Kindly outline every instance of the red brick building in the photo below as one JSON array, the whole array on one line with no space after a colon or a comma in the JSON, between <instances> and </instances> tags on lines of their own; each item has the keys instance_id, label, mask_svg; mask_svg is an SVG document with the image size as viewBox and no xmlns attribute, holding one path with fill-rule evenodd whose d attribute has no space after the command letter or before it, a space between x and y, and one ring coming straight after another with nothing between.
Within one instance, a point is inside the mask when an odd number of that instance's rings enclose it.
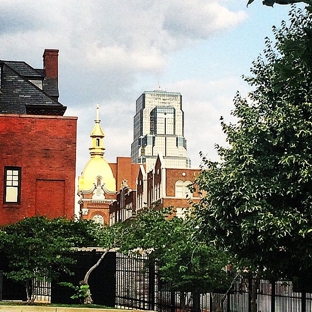
<instances>
[{"instance_id":1,"label":"red brick building","mask_svg":"<svg viewBox=\"0 0 312 312\"><path fill-rule=\"evenodd\" d=\"M74 214L75 185L76 147L76 135L77 117L63 117L66 108L58 100L58 50L45 50L44 57L44 69L35 69L24 62L16 61L0 61L1 79L0 106L0 225L17 222L25 217L30 217L36 215L44 215L50 218L59 217L73 218Z\"/></svg>"},{"instance_id":2,"label":"red brick building","mask_svg":"<svg viewBox=\"0 0 312 312\"><path fill-rule=\"evenodd\" d=\"M185 168L181 169L177 168L166 168L164 159L159 154L153 169L147 172L145 165L134 164L129 161L127 165L121 168L132 168L132 172L136 172L136 176L135 181L128 185L127 180L123 181L114 201L110 204L111 220L111 224L124 221L129 218L133 217L143 209L153 207L157 209L168 207L173 207L177 216L182 217L187 210L191 207L191 202L198 202L200 198L200 194L197 190L192 193L189 188L199 174L201 170L197 169Z\"/></svg>"},{"instance_id":3,"label":"red brick building","mask_svg":"<svg viewBox=\"0 0 312 312\"><path fill-rule=\"evenodd\" d=\"M197 192L191 193L188 187L193 182L200 172L200 169L196 169L184 168L180 169L174 168L166 168L165 163L161 155L158 155L154 167L151 171L146 172L145 165L136 164L132 163L130 157L117 157L116 163L109 163L105 160L104 155L105 150L103 142L104 134L100 124L99 113L99 107L97 107L97 115L93 129L90 135L91 139L90 158L82 172L78 180L78 190L80 210L80 215L82 219L93 220L102 224L111 225L118 222L122 222L129 218L133 217L142 209L146 207L174 207L178 216L182 216L185 211L190 208L190 200L197 202L201 195Z\"/></svg>"},{"instance_id":4,"label":"red brick building","mask_svg":"<svg viewBox=\"0 0 312 312\"><path fill-rule=\"evenodd\" d=\"M102 224L112 225L112 224L123 221L136 215L137 212L146 207L174 207L178 216L182 216L185 211L190 208L190 200L194 202L198 202L201 195L197 192L191 193L188 186L193 183L200 172L200 169L181 168L166 168L165 163L161 155L158 155L153 169L146 173L145 165L136 164L132 163L130 157L117 157L116 163L109 163L105 160L104 155L105 150L103 142L104 134L100 124L99 113L99 107L97 107L97 115L94 127L90 135L91 139L90 158L79 178L78 183L78 190L80 210L80 215L82 219L93 220Z\"/></svg>"},{"instance_id":5,"label":"red brick building","mask_svg":"<svg viewBox=\"0 0 312 312\"><path fill-rule=\"evenodd\" d=\"M200 172L200 169L182 168L184 169L170 168L166 168L165 163L161 155L158 155L153 169L145 173L145 169L142 165L138 174L137 183L137 191L136 198L137 196L136 210L137 212L146 207L153 207L157 208L168 207L172 207L175 209L178 216L182 216L185 211L190 208L190 200L194 202L198 202L200 198L200 194L197 190L192 194L188 186L192 184Z\"/></svg>"},{"instance_id":6,"label":"red brick building","mask_svg":"<svg viewBox=\"0 0 312 312\"><path fill-rule=\"evenodd\" d=\"M117 193L114 201L110 205L110 224L124 221L129 218L136 214L136 182L137 176L140 166L139 164L135 164L131 162L131 157L117 157L116 163L110 163L110 167L111 166L117 181Z\"/></svg>"}]
</instances>

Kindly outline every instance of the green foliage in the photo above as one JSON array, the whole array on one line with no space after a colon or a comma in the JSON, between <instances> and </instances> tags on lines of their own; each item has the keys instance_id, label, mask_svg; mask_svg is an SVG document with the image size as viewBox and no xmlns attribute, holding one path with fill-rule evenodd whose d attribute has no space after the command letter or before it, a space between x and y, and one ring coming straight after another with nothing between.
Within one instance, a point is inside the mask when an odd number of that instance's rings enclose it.
<instances>
[{"instance_id":1,"label":"green foliage","mask_svg":"<svg viewBox=\"0 0 312 312\"><path fill-rule=\"evenodd\" d=\"M123 243L126 239L129 234L130 229L127 227L127 223L124 223L121 222L117 223L112 226L106 226L102 227L99 233L100 233L99 240L99 246L103 247L104 249L111 250L117 250Z\"/></svg>"},{"instance_id":2,"label":"green foliage","mask_svg":"<svg viewBox=\"0 0 312 312\"><path fill-rule=\"evenodd\" d=\"M290 27L283 21L280 29L273 27L275 43L266 38L263 56L259 56L251 69L252 77L243 77L254 90L246 100L238 93L234 99L235 109L232 113L237 119L237 124L221 124L231 147L227 148L216 146L221 162L214 162L204 159L205 167L197 181L199 188L207 193L197 207L198 219L201 224L201 231L208 240L215 239L218 245L234 253L240 261L247 259L249 268L265 273L270 277L292 277L311 265L312 237L310 231L312 227L312 140L312 68L311 31L312 19L309 10L302 11L293 7L289 13Z\"/></svg>"},{"instance_id":3,"label":"green foliage","mask_svg":"<svg viewBox=\"0 0 312 312\"><path fill-rule=\"evenodd\" d=\"M58 227L55 227L53 223L43 217L36 217L32 218L28 218L15 224L6 227L4 232L8 233L4 242L5 246L5 251L10 261L10 265L12 269L7 275L9 277L18 281L23 281L34 278L41 279L45 277L52 278L54 274L54 268L65 269L65 264L71 262L70 259L62 257L64 251L68 252L69 248L73 246L70 241L63 236L62 230L58 231Z\"/></svg>"},{"instance_id":4,"label":"green foliage","mask_svg":"<svg viewBox=\"0 0 312 312\"><path fill-rule=\"evenodd\" d=\"M312 2L311 0L264 0L262 1L263 5L274 7L274 4L286 5L298 3L305 3L311 6ZM247 6L255 1L253 0L249 0L247 4Z\"/></svg>"},{"instance_id":5,"label":"green foliage","mask_svg":"<svg viewBox=\"0 0 312 312\"><path fill-rule=\"evenodd\" d=\"M93 300L92 299L91 292L89 288L88 281L91 274L100 264L105 257L108 252L113 251L117 251L123 242L125 237L128 235L129 229L122 224L123 223L118 223L111 227L107 226L99 226L93 222L91 222L91 226L90 228L92 233L91 238L93 237L95 238L96 246L101 246L104 250L102 254L98 260L89 268L85 274L83 281L80 282L80 286L76 290L78 295L84 297L83 304L92 304ZM83 285L88 287L81 286Z\"/></svg>"},{"instance_id":6,"label":"green foliage","mask_svg":"<svg viewBox=\"0 0 312 312\"><path fill-rule=\"evenodd\" d=\"M23 220L14 224L4 227L0 233L2 249L6 254L9 260L10 266L10 271L6 273L7 277L17 281L25 283L28 296L28 300L31 300L33 291L32 284L33 279L40 280L45 279L50 280L57 277L60 272L65 272L70 273L68 269L68 265L74 263L70 255L73 247L82 246L88 246L91 242L93 245L99 242L99 230L94 222L89 222L74 220L68 220L60 218L50 220L45 217L31 217Z\"/></svg>"},{"instance_id":7,"label":"green foliage","mask_svg":"<svg viewBox=\"0 0 312 312\"><path fill-rule=\"evenodd\" d=\"M161 281L169 285L173 291L202 293L222 288L223 289L227 288L229 284L228 276L224 269L230 260L228 255L218 250L212 245L208 245L198 240L196 233L197 229L193 219L189 218L182 219L172 215L172 210L168 208L159 210L148 209L143 212L135 219L125 224L129 231L122 244L121 250L125 252L131 251L141 254L149 254L149 259L157 259Z\"/></svg>"},{"instance_id":8,"label":"green foliage","mask_svg":"<svg viewBox=\"0 0 312 312\"><path fill-rule=\"evenodd\" d=\"M69 282L60 282L59 285L63 286L68 287L74 290L74 294L69 298L74 299L80 299L82 303L86 300L85 299L89 297L90 293L89 285L81 284L78 286L76 286Z\"/></svg>"}]
</instances>

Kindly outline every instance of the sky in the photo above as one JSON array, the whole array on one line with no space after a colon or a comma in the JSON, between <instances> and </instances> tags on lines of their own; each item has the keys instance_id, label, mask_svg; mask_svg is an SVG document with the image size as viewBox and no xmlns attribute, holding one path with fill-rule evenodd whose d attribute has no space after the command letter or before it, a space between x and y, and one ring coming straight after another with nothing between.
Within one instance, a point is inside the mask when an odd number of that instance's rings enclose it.
<instances>
[{"instance_id":1,"label":"sky","mask_svg":"<svg viewBox=\"0 0 312 312\"><path fill-rule=\"evenodd\" d=\"M227 123L232 120L230 113L234 109L233 98L238 90L245 97L251 88L242 80L242 75L248 75L253 62L263 50L265 37L273 38L272 25L280 26L282 20L288 21L289 6L264 7L259 0L246 7L248 0L42 0L0 0L0 60L24 61L35 68L43 68L43 49L59 49L59 82L60 102L67 107L65 116L78 116L77 149L77 176L81 173L89 158L90 136L96 116L96 105L99 104L101 124L104 131L105 159L109 162L115 162L117 156L130 156L133 137L133 118L135 114L135 101L145 91L152 91L159 88L163 90L182 93L185 128L184 132L193 168L198 168L201 162L200 153L213 160L218 160L215 144L226 146L225 136L220 125L221 115Z\"/></svg>"}]
</instances>

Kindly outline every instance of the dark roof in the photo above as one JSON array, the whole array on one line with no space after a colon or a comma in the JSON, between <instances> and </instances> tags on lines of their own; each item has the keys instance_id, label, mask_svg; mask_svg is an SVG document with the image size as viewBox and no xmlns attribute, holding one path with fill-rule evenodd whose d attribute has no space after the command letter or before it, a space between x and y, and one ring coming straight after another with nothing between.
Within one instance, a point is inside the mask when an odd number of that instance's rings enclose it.
<instances>
[{"instance_id":1,"label":"dark roof","mask_svg":"<svg viewBox=\"0 0 312 312\"><path fill-rule=\"evenodd\" d=\"M37 70L33 68L29 65L26 63L22 61L4 61L5 64L9 66L19 74L24 77L44 79L44 70L41 70L41 73Z\"/></svg>"},{"instance_id":2,"label":"dark roof","mask_svg":"<svg viewBox=\"0 0 312 312\"><path fill-rule=\"evenodd\" d=\"M52 115L63 115L67 107L58 102L58 83L57 79L45 79L45 71L42 69L35 69L26 63L21 61L0 61L1 74L0 97L0 113L17 114L29 114Z\"/></svg>"}]
</instances>

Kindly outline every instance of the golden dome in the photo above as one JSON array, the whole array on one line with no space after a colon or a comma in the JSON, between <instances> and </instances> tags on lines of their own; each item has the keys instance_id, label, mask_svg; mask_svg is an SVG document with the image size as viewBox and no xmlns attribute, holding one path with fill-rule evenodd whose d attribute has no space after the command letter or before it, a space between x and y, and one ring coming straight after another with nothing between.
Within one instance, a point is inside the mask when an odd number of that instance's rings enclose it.
<instances>
[{"instance_id":1,"label":"golden dome","mask_svg":"<svg viewBox=\"0 0 312 312\"><path fill-rule=\"evenodd\" d=\"M104 154L105 148L103 142L104 136L105 136L100 124L99 113L99 107L97 104L97 110L95 124L93 129L90 135L91 139L91 147L89 148L90 152L91 158L86 165L78 180L78 193L92 191L97 185L103 186L104 191L108 193L115 192L116 190L116 182L112 172L111 168L107 162L104 158Z\"/></svg>"},{"instance_id":2,"label":"golden dome","mask_svg":"<svg viewBox=\"0 0 312 312\"><path fill-rule=\"evenodd\" d=\"M98 179L100 178L102 186L104 183L105 189L111 192L116 192L116 182L112 172L111 168L107 162L103 157L97 156L89 160L79 178L78 183L78 192L83 191L88 191L94 188L96 184Z\"/></svg>"}]
</instances>

